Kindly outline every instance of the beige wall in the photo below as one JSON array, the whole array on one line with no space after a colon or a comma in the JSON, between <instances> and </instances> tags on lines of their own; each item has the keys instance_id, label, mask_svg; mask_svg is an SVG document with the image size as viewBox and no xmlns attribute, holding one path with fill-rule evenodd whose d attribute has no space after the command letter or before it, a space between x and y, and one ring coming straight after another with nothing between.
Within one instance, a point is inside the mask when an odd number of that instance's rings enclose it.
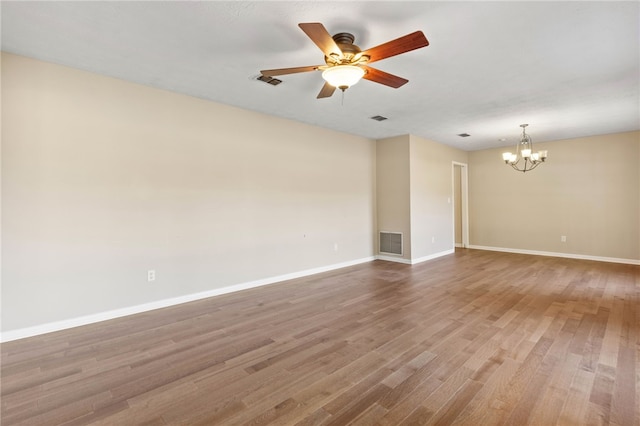
<instances>
[{"instance_id":1,"label":"beige wall","mask_svg":"<svg viewBox=\"0 0 640 426\"><path fill-rule=\"evenodd\" d=\"M548 149L549 161L530 173L520 173L503 164L500 153L508 149L485 150L469 153L470 211L470 245L582 255L615 259L640 260L640 131L535 144L535 149ZM561 242L561 235L568 237L566 243Z\"/></svg>"},{"instance_id":2,"label":"beige wall","mask_svg":"<svg viewBox=\"0 0 640 426\"><path fill-rule=\"evenodd\" d=\"M410 212L410 167L409 163L410 153L410 135L404 135L396 137L378 140L376 156L377 222L379 231L392 232L401 232L403 236L403 254L402 259L411 260L411 235ZM376 234L376 244L379 238Z\"/></svg>"},{"instance_id":3,"label":"beige wall","mask_svg":"<svg viewBox=\"0 0 640 426\"><path fill-rule=\"evenodd\" d=\"M3 241L2 330L12 330L87 315L324 266L368 258L374 255L375 203L375 141L365 139L8 54L2 54L2 215ZM147 282L148 269L156 269L157 281Z\"/></svg>"},{"instance_id":4,"label":"beige wall","mask_svg":"<svg viewBox=\"0 0 640 426\"><path fill-rule=\"evenodd\" d=\"M453 162L467 163L467 152L432 141L411 135L410 158L411 181L410 185L411 205L412 256L414 260L426 257L449 250L454 249L454 205Z\"/></svg>"},{"instance_id":5,"label":"beige wall","mask_svg":"<svg viewBox=\"0 0 640 426\"><path fill-rule=\"evenodd\" d=\"M467 163L467 153L435 142L411 135L405 135L377 141L377 211L378 229L385 231L404 232L403 260L418 261L422 258L454 249L453 188L453 161Z\"/></svg>"},{"instance_id":6,"label":"beige wall","mask_svg":"<svg viewBox=\"0 0 640 426\"><path fill-rule=\"evenodd\" d=\"M2 64L2 330L13 330L178 297L256 280L369 258L377 251L377 230L404 232L404 261L415 261L453 248L452 162L469 163L470 245L636 260L640 260L640 132L559 141L536 145L549 150L549 162L530 174L517 173L501 163L502 148L468 153L410 135L374 141L3 53ZM156 269L157 281L148 284L145 272ZM567 235L567 243L560 243L560 235Z\"/></svg>"}]
</instances>

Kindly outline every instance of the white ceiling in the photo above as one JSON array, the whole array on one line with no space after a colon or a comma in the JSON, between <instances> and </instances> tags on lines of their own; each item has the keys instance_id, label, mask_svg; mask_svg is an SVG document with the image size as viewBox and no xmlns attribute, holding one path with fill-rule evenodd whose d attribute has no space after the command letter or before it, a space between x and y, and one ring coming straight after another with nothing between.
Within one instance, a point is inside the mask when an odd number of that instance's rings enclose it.
<instances>
[{"instance_id":1,"label":"white ceiling","mask_svg":"<svg viewBox=\"0 0 640 426\"><path fill-rule=\"evenodd\" d=\"M529 123L528 132L538 142L640 129L640 3L636 1L432 2L330 2L248 1L168 2L23 2L1 1L2 50L219 102L375 139L409 133L466 150L472 150L509 145L517 141L521 123ZM264 69L323 64L323 54L296 24L303 22L322 22L330 33L351 32L363 50L421 29L430 42L430 46L372 64L376 68L409 79L409 83L397 90L364 80L346 91L343 99L339 90L329 99L315 99L323 83L320 72L281 76L283 83L275 87L254 79ZM389 118L381 123L370 119L377 114ZM472 135L464 139L456 135L466 132Z\"/></svg>"}]
</instances>

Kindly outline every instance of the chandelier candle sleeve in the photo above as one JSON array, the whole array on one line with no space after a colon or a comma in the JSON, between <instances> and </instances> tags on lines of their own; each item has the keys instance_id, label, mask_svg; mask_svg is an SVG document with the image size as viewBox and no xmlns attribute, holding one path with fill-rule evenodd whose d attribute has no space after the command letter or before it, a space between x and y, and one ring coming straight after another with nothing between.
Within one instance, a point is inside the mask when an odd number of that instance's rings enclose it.
<instances>
[{"instance_id":1,"label":"chandelier candle sleeve","mask_svg":"<svg viewBox=\"0 0 640 426\"><path fill-rule=\"evenodd\" d=\"M548 155L547 149L536 152L533 151L533 142L530 136L526 134L525 129L529 124L522 124L519 126L523 129L521 138L515 149L515 154L510 152L503 152L502 157L504 162L515 170L523 172L532 170L545 161ZM519 164L522 160L521 168Z\"/></svg>"}]
</instances>

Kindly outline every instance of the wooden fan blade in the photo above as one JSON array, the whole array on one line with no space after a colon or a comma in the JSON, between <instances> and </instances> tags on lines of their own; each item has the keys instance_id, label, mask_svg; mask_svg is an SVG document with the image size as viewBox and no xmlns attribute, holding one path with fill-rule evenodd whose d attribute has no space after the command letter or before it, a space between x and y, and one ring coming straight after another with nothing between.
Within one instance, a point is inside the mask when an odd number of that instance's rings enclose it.
<instances>
[{"instance_id":1,"label":"wooden fan blade","mask_svg":"<svg viewBox=\"0 0 640 426\"><path fill-rule=\"evenodd\" d=\"M298 67L278 69L262 70L260 71L262 75L270 77L289 74L306 72L318 70L320 65L316 66L312 66Z\"/></svg>"},{"instance_id":2,"label":"wooden fan blade","mask_svg":"<svg viewBox=\"0 0 640 426\"><path fill-rule=\"evenodd\" d=\"M322 88L317 97L317 99L331 97L336 89L335 87L326 82Z\"/></svg>"},{"instance_id":3,"label":"wooden fan blade","mask_svg":"<svg viewBox=\"0 0 640 426\"><path fill-rule=\"evenodd\" d=\"M365 69L366 72L363 78L368 80L388 86L394 88L398 88L407 83L408 80L386 72L370 67L361 64L361 68Z\"/></svg>"},{"instance_id":4,"label":"wooden fan blade","mask_svg":"<svg viewBox=\"0 0 640 426\"><path fill-rule=\"evenodd\" d=\"M321 23L300 23L299 26L307 35L320 49L327 57L335 56L336 55L341 58L343 54L341 50L334 41L332 37Z\"/></svg>"},{"instance_id":5,"label":"wooden fan blade","mask_svg":"<svg viewBox=\"0 0 640 426\"><path fill-rule=\"evenodd\" d=\"M412 33L391 41L366 50L362 54L370 57L368 63L370 63L414 50L420 48L428 46L429 43L422 31L417 31Z\"/></svg>"}]
</instances>

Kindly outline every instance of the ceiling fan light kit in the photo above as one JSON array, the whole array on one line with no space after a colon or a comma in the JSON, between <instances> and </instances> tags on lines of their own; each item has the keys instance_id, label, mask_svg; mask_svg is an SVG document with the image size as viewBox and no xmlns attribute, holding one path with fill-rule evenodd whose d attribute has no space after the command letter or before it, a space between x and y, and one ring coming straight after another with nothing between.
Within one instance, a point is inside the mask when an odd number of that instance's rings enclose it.
<instances>
[{"instance_id":1,"label":"ceiling fan light kit","mask_svg":"<svg viewBox=\"0 0 640 426\"><path fill-rule=\"evenodd\" d=\"M343 32L331 36L321 23L300 23L299 26L305 33L320 49L324 54L325 65L318 65L288 68L263 70L260 71L263 76L267 77L321 70L325 83L316 98L326 98L332 96L337 87L343 91L355 84L363 78L389 87L396 88L406 84L408 80L368 66L370 63L428 46L429 42L421 31L416 31L399 38L363 51L353 43L355 38L352 34Z\"/></svg>"},{"instance_id":2,"label":"ceiling fan light kit","mask_svg":"<svg viewBox=\"0 0 640 426\"><path fill-rule=\"evenodd\" d=\"M334 87L341 89L343 91L359 82L361 78L365 75L365 71L363 68L353 65L338 65L330 67L323 71L322 76L325 81Z\"/></svg>"},{"instance_id":3,"label":"ceiling fan light kit","mask_svg":"<svg viewBox=\"0 0 640 426\"><path fill-rule=\"evenodd\" d=\"M528 124L521 124L522 130L521 138L518 144L516 144L515 153L505 152L502 155L505 164L510 165L515 171L526 172L535 169L537 166L545 161L548 155L548 150L541 150L537 152L533 152L533 142L530 136L526 134L525 130ZM519 166L521 159L522 161L521 167Z\"/></svg>"}]
</instances>

